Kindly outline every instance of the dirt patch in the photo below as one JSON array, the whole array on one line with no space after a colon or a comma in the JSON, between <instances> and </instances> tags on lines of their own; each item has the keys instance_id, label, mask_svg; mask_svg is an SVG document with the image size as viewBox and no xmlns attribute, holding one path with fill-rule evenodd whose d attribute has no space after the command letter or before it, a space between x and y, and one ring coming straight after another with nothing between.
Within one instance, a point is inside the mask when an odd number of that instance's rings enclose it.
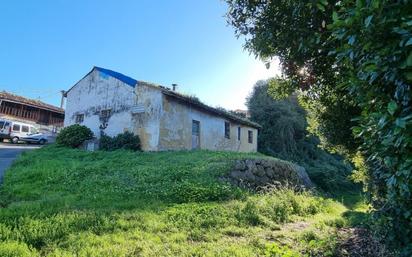
<instances>
[{"instance_id":1,"label":"dirt patch","mask_svg":"<svg viewBox=\"0 0 412 257\"><path fill-rule=\"evenodd\" d=\"M341 242L339 245L339 255L337 256L344 257L390 257L395 255L390 253L384 245L376 239L370 231L366 229L362 228L343 228L338 231L339 242Z\"/></svg>"},{"instance_id":2,"label":"dirt patch","mask_svg":"<svg viewBox=\"0 0 412 257\"><path fill-rule=\"evenodd\" d=\"M298 222L289 223L285 224L282 228L281 230L284 231L289 231L293 232L297 231L301 231L309 227L311 223L306 221L296 221Z\"/></svg>"}]
</instances>

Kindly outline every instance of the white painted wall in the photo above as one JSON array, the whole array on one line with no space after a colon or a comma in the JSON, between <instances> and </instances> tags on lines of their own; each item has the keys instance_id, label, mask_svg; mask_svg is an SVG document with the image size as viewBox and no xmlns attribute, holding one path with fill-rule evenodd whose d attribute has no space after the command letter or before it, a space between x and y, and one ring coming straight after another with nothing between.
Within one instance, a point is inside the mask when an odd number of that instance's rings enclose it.
<instances>
[{"instance_id":1,"label":"white painted wall","mask_svg":"<svg viewBox=\"0 0 412 257\"><path fill-rule=\"evenodd\" d=\"M142 110L142 112L132 113L132 121L134 128L134 133L139 135L141 142L143 150L148 151L159 151L159 142L160 134L159 136L160 126L160 119L163 112L162 97L162 92L156 87L148 83L139 81L136 90L137 99L136 104L137 107Z\"/></svg>"},{"instance_id":2,"label":"white painted wall","mask_svg":"<svg viewBox=\"0 0 412 257\"><path fill-rule=\"evenodd\" d=\"M77 114L84 114L84 120L81 124L90 128L97 138L101 135L99 127L102 123L100 119L101 110L110 109L111 113L105 133L110 136L114 136L127 130L139 135L142 143L142 149L146 151L192 149L192 120L200 121L200 149L252 152L257 151L257 130L251 127L232 122L230 139L225 138L224 129L226 119L220 116L212 114L171 99L163 94L160 88L149 83L139 81L137 86L133 87L95 69L76 84L67 94L66 112L64 126L75 124ZM248 130L253 131L253 143L248 142ZM237 137L237 126L241 126L241 141Z\"/></svg>"},{"instance_id":3,"label":"white painted wall","mask_svg":"<svg viewBox=\"0 0 412 257\"><path fill-rule=\"evenodd\" d=\"M136 98L133 87L118 80L95 69L93 71L77 83L67 94L67 99L64 125L67 126L75 124L76 114L84 114L84 122L80 125L85 125L92 130L96 137L100 137L100 131L99 127L102 122L99 120L100 110L111 109L111 115L105 133L110 136L114 136L127 130L132 131L133 127L131 113L130 109L135 105Z\"/></svg>"}]
</instances>

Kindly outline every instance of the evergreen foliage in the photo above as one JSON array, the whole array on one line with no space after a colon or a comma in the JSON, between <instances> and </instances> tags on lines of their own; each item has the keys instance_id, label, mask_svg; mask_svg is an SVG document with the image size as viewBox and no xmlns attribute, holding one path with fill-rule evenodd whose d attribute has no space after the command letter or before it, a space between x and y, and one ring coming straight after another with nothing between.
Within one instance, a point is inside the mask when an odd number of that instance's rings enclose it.
<instances>
[{"instance_id":1,"label":"evergreen foliage","mask_svg":"<svg viewBox=\"0 0 412 257\"><path fill-rule=\"evenodd\" d=\"M67 147L75 148L80 146L85 140L88 140L93 138L93 133L88 127L77 124L76 124L69 126L62 129L58 135L56 139L56 143L59 145Z\"/></svg>"},{"instance_id":2,"label":"evergreen foliage","mask_svg":"<svg viewBox=\"0 0 412 257\"><path fill-rule=\"evenodd\" d=\"M140 151L141 149L141 144L139 136L127 131L126 132L118 134L117 136L113 137L103 134L100 139L99 144L99 148L102 150L111 151L121 149L136 151Z\"/></svg>"},{"instance_id":3,"label":"evergreen foliage","mask_svg":"<svg viewBox=\"0 0 412 257\"><path fill-rule=\"evenodd\" d=\"M282 89L281 93L298 89L304 91L314 119L312 128L321 135L322 139L338 150L342 148L350 157L356 157L356 161L365 160L358 169L363 171L358 176L365 184L375 211L377 224L383 224L382 229L393 246L401 248L403 256L410 256L412 252L412 106L411 102L412 64L412 2L407 0L392 1L384 0L373 0L341 1L337 0L291 1L285 0L273 1L227 0L229 5L228 20L235 29L238 36L246 35L246 48L264 60L277 56L280 60L285 77L290 81L288 90Z\"/></svg>"},{"instance_id":4,"label":"evergreen foliage","mask_svg":"<svg viewBox=\"0 0 412 257\"><path fill-rule=\"evenodd\" d=\"M355 185L349 180L352 168L349 164L345 162L341 156L334 154L330 154L326 151L319 148L318 146L320 142L316 136L311 135L307 132L306 111L299 105L297 95L292 95L286 99L276 100L268 94L269 84L274 81L258 81L247 101L247 105L251 115L252 120L262 125L258 139L258 146L260 152L283 159L296 162L306 168L311 178L319 187L328 192L333 193L354 189Z\"/></svg>"}]
</instances>

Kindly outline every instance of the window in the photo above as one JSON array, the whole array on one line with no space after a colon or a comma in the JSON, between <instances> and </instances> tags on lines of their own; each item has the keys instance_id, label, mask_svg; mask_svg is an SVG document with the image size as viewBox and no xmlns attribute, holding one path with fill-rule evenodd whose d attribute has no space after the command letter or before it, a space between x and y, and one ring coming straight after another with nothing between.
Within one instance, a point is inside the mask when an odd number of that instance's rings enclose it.
<instances>
[{"instance_id":1,"label":"window","mask_svg":"<svg viewBox=\"0 0 412 257\"><path fill-rule=\"evenodd\" d=\"M192 120L192 149L199 149L200 147L200 122L195 120Z\"/></svg>"},{"instance_id":2,"label":"window","mask_svg":"<svg viewBox=\"0 0 412 257\"><path fill-rule=\"evenodd\" d=\"M78 124L83 123L84 119L84 114L77 114L76 117L75 122Z\"/></svg>"},{"instance_id":3,"label":"window","mask_svg":"<svg viewBox=\"0 0 412 257\"><path fill-rule=\"evenodd\" d=\"M192 120L192 135L199 136L200 132L200 122L195 120Z\"/></svg>"},{"instance_id":4,"label":"window","mask_svg":"<svg viewBox=\"0 0 412 257\"><path fill-rule=\"evenodd\" d=\"M16 124L14 124L12 130L18 132L20 132L20 125Z\"/></svg>"},{"instance_id":5,"label":"window","mask_svg":"<svg viewBox=\"0 0 412 257\"><path fill-rule=\"evenodd\" d=\"M106 119L110 117L111 111L110 109L105 109L107 110L101 110L100 115L101 118Z\"/></svg>"},{"instance_id":6,"label":"window","mask_svg":"<svg viewBox=\"0 0 412 257\"><path fill-rule=\"evenodd\" d=\"M5 123L4 121L0 121L0 129L3 129L3 127Z\"/></svg>"},{"instance_id":7,"label":"window","mask_svg":"<svg viewBox=\"0 0 412 257\"><path fill-rule=\"evenodd\" d=\"M225 134L225 138L231 139L230 138L230 124L229 122L225 122L225 132L224 130Z\"/></svg>"},{"instance_id":8,"label":"window","mask_svg":"<svg viewBox=\"0 0 412 257\"><path fill-rule=\"evenodd\" d=\"M240 142L241 138L241 127L238 127L238 139Z\"/></svg>"},{"instance_id":9,"label":"window","mask_svg":"<svg viewBox=\"0 0 412 257\"><path fill-rule=\"evenodd\" d=\"M32 134L36 134L39 133L38 129L34 127L30 127L30 131Z\"/></svg>"},{"instance_id":10,"label":"window","mask_svg":"<svg viewBox=\"0 0 412 257\"><path fill-rule=\"evenodd\" d=\"M27 126L23 125L22 128L22 132L28 133L29 131L29 126Z\"/></svg>"},{"instance_id":11,"label":"window","mask_svg":"<svg viewBox=\"0 0 412 257\"><path fill-rule=\"evenodd\" d=\"M253 143L253 131L249 130L248 133L248 141L249 143Z\"/></svg>"}]
</instances>

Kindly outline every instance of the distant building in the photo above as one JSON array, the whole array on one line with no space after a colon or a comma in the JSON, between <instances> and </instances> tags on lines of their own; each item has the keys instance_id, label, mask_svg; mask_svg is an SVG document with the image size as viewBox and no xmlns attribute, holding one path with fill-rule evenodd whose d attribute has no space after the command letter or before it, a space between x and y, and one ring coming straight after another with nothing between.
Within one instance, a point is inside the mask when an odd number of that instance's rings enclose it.
<instances>
[{"instance_id":1,"label":"distant building","mask_svg":"<svg viewBox=\"0 0 412 257\"><path fill-rule=\"evenodd\" d=\"M32 124L36 124L45 129L48 128L50 129L62 127L64 120L64 109L56 107L52 105L36 100L30 99L2 91L0 94L0 118L4 118L28 123Z\"/></svg>"},{"instance_id":2,"label":"distant building","mask_svg":"<svg viewBox=\"0 0 412 257\"><path fill-rule=\"evenodd\" d=\"M65 93L67 100L66 107L65 126L78 123L89 127L98 138L103 133L113 136L128 130L140 136L143 150L152 151L194 149L225 150L231 151L252 152L257 151L257 134L259 125L245 118L203 104L197 98L184 95L170 89L150 83L139 81L114 71L101 68L95 66L90 72Z\"/></svg>"},{"instance_id":3,"label":"distant building","mask_svg":"<svg viewBox=\"0 0 412 257\"><path fill-rule=\"evenodd\" d=\"M251 116L249 111L247 110L245 110L237 109L233 111L233 113L241 117L246 117L244 118L250 119Z\"/></svg>"}]
</instances>

